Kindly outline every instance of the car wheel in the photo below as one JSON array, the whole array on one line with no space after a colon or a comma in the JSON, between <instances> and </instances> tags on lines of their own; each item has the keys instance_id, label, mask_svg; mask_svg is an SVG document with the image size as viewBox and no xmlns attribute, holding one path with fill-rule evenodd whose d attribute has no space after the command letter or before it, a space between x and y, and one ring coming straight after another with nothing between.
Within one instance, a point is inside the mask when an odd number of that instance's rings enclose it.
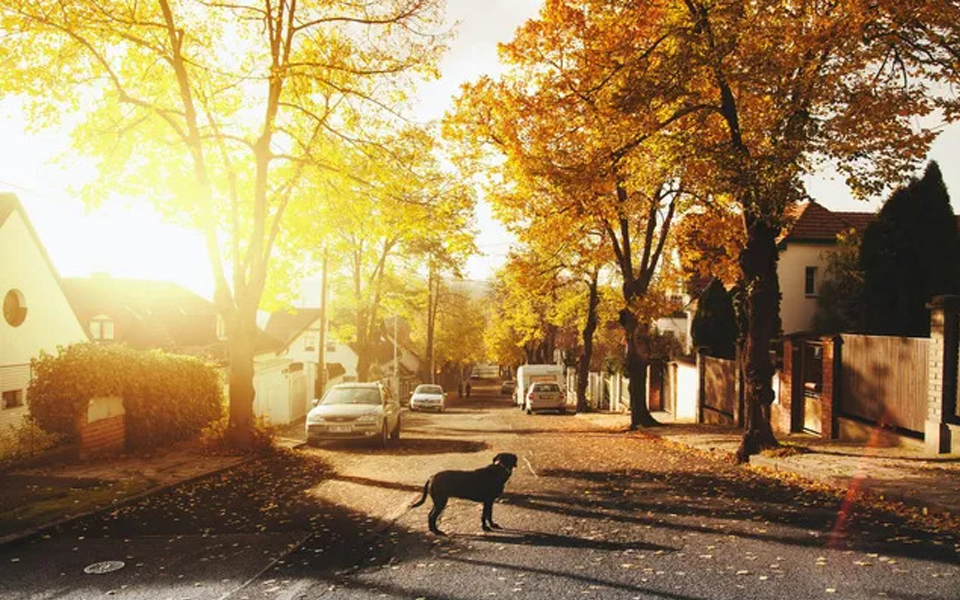
<instances>
[{"instance_id":1,"label":"car wheel","mask_svg":"<svg viewBox=\"0 0 960 600\"><path fill-rule=\"evenodd\" d=\"M401 418L398 416L396 425L390 435L390 439L397 442L400 438L401 430Z\"/></svg>"},{"instance_id":2,"label":"car wheel","mask_svg":"<svg viewBox=\"0 0 960 600\"><path fill-rule=\"evenodd\" d=\"M377 446L381 448L386 448L388 444L389 437L387 424L385 420L379 436L377 442Z\"/></svg>"},{"instance_id":3,"label":"car wheel","mask_svg":"<svg viewBox=\"0 0 960 600\"><path fill-rule=\"evenodd\" d=\"M530 415L533 413L532 408L528 407L526 409L526 414Z\"/></svg>"}]
</instances>

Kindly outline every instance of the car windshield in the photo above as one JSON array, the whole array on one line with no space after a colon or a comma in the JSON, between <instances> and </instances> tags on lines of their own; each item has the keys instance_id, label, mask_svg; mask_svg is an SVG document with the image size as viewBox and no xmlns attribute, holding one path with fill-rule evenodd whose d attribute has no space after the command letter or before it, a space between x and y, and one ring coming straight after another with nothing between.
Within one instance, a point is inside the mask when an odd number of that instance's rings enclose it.
<instances>
[{"instance_id":1,"label":"car windshield","mask_svg":"<svg viewBox=\"0 0 960 600\"><path fill-rule=\"evenodd\" d=\"M538 384L535 384L534 390L540 392L558 392L559 388L557 384L547 384L542 383Z\"/></svg>"},{"instance_id":2,"label":"car windshield","mask_svg":"<svg viewBox=\"0 0 960 600\"><path fill-rule=\"evenodd\" d=\"M377 405L381 404L380 396L378 390L374 388L360 387L348 387L344 388L335 388L330 390L324 398L321 404L327 406L331 405L362 404Z\"/></svg>"},{"instance_id":3,"label":"car windshield","mask_svg":"<svg viewBox=\"0 0 960 600\"><path fill-rule=\"evenodd\" d=\"M444 392L440 386L432 385L421 385L416 388L415 393L424 394L441 394Z\"/></svg>"}]
</instances>

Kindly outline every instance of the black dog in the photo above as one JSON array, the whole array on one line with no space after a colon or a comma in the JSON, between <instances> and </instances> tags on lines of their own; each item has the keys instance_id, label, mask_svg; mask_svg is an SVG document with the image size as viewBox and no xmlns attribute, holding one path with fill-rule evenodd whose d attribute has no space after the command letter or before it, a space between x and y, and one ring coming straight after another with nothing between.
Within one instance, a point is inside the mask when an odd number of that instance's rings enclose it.
<instances>
[{"instance_id":1,"label":"black dog","mask_svg":"<svg viewBox=\"0 0 960 600\"><path fill-rule=\"evenodd\" d=\"M491 465L472 471L459 471L451 470L438 472L428 479L424 486L422 497L410 507L422 506L429 494L434 502L428 520L430 532L440 535L446 535L437 528L437 520L451 497L465 499L483 503L481 524L484 531L501 528L492 521L492 509L494 501L501 495L507 482L518 462L518 457L511 453L500 453L495 456Z\"/></svg>"}]
</instances>

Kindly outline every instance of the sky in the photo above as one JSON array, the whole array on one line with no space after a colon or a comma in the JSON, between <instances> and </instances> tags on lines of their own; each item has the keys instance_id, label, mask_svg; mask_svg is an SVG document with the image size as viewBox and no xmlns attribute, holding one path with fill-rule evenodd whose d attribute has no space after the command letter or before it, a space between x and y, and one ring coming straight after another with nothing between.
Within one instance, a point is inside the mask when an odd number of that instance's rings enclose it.
<instances>
[{"instance_id":1,"label":"sky","mask_svg":"<svg viewBox=\"0 0 960 600\"><path fill-rule=\"evenodd\" d=\"M107 272L110 276L175 281L209 298L213 293L204 244L199 232L163 223L158 215L139 199L110 201L96 210L86 210L74 192L93 177L95 165L82 157L69 155L69 142L64 133L70 122L61 130L31 131L24 127L24 116L17 97L0 98L0 190L17 193L61 277L85 277L97 272ZM542 0L448 0L447 17L449 25L457 24L457 35L441 64L442 78L421 85L414 113L417 120L439 119L450 106L461 85L482 75L500 73L496 44L510 40L518 26L536 15ZM478 246L482 254L469 259L466 275L473 280L490 277L510 249L511 237L492 217L488 205L481 201L477 209ZM960 123L945 129L931 150L930 158L938 160L949 190L953 193L955 213L960 206ZM827 171L807 180L809 194L829 209L871 211L879 207L881 198L868 202L854 200L842 182L831 178ZM54 164L53 159L65 153L69 160Z\"/></svg>"}]
</instances>

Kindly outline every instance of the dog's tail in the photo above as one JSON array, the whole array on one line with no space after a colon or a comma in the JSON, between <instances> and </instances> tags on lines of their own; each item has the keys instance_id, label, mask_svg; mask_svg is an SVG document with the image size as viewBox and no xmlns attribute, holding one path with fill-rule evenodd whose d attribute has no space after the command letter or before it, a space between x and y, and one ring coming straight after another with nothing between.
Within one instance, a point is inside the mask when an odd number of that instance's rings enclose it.
<instances>
[{"instance_id":1,"label":"dog's tail","mask_svg":"<svg viewBox=\"0 0 960 600\"><path fill-rule=\"evenodd\" d=\"M429 478L423 487L422 495L420 499L411 504L410 508L415 508L420 506L424 504L427 497L429 488L432 478Z\"/></svg>"}]
</instances>

